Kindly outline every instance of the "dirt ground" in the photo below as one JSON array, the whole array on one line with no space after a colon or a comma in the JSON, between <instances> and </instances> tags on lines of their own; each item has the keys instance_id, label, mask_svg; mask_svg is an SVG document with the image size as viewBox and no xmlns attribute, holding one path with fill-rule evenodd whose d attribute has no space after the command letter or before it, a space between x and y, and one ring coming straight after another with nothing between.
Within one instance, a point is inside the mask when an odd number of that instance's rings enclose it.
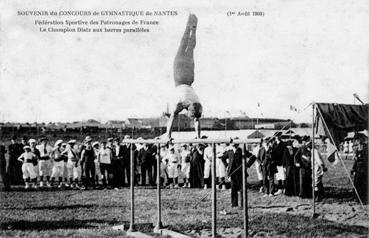
<instances>
[{"instance_id":1,"label":"dirt ground","mask_svg":"<svg viewBox=\"0 0 369 238\"><path fill-rule=\"evenodd\" d=\"M21 189L10 192L0 192L0 237L125 237L125 233L113 230L113 226L122 224L129 225L130 210L129 189L116 190L89 190L85 191L75 190L25 191ZM301 199L297 197L276 196L272 197L263 197L255 184L254 168L250 168L248 196L249 214L249 237L367 237L369 228L368 205L363 209L354 199L348 179L342 172L342 166L334 168L330 168L324 179L327 197L323 201L316 204L316 212L319 216L312 220L312 199ZM165 227L172 230L186 234L192 237L211 237L211 190L181 188L179 189L162 189L162 220ZM217 233L222 237L238 237L242 234L243 222L242 209L230 209L230 190L218 191L217 214ZM135 194L135 220L136 224L147 223L156 224L156 189L138 187ZM144 232L153 234L150 226L139 228ZM348 167L352 166L352 161L347 161ZM203 201L199 202L203 197L207 197Z\"/></svg>"}]
</instances>

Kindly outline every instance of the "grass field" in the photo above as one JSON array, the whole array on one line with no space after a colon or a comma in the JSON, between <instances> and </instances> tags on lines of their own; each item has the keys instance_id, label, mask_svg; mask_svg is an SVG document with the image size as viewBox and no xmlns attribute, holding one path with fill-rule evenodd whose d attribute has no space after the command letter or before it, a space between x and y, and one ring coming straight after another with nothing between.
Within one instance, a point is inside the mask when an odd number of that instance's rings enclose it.
<instances>
[{"instance_id":1,"label":"grass field","mask_svg":"<svg viewBox=\"0 0 369 238\"><path fill-rule=\"evenodd\" d=\"M16 236L21 237L124 237L124 232L112 230L112 225L129 224L129 189L116 190L99 190L79 191L75 190L57 191L25 191L0 192L0 237ZM329 170L325 177L328 196L323 202L317 204L317 212L321 215L316 219L311 219L311 200L283 196L263 198L254 186L253 176L254 168L249 169L250 174L249 205L250 237L368 237L368 215L364 213L359 204L352 198L350 186L342 171L342 166ZM211 201L209 196L196 207L194 206L200 198L211 192L210 190L192 189L162 189L162 215L164 225L173 230L188 234L193 237L208 237L211 229ZM218 232L224 237L237 237L242 227L242 211L236 209L230 210L230 190L218 192ZM137 188L136 193L136 223L156 223L156 198L154 189L146 188ZM147 226L142 226L141 230L151 234L152 230ZM226 210L228 214L219 214L220 210Z\"/></svg>"}]
</instances>

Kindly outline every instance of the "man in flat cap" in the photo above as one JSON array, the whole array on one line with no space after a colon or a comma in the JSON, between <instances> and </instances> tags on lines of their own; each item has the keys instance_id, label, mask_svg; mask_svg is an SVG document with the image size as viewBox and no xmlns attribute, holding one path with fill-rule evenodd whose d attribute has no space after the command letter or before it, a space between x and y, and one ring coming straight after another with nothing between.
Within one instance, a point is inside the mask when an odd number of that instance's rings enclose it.
<instances>
[{"instance_id":1,"label":"man in flat cap","mask_svg":"<svg viewBox=\"0 0 369 238\"><path fill-rule=\"evenodd\" d=\"M83 170L82 172L84 175L84 185L87 190L90 187L95 188L95 159L96 157L95 152L92 146L92 138L90 137L86 137L84 147L81 153L81 161Z\"/></svg>"}]
</instances>

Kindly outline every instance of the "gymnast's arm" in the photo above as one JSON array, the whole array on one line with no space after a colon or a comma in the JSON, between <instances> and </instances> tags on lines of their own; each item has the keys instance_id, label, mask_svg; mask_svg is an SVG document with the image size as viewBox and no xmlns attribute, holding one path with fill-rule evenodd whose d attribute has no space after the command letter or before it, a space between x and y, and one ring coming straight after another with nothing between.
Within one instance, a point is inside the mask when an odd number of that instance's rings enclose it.
<instances>
[{"instance_id":1,"label":"gymnast's arm","mask_svg":"<svg viewBox=\"0 0 369 238\"><path fill-rule=\"evenodd\" d=\"M167 124L167 131L166 129L167 133L168 139L171 139L171 136L173 123L177 116L183 109L183 107L181 103L178 103L176 106L176 108L171 114Z\"/></svg>"}]
</instances>

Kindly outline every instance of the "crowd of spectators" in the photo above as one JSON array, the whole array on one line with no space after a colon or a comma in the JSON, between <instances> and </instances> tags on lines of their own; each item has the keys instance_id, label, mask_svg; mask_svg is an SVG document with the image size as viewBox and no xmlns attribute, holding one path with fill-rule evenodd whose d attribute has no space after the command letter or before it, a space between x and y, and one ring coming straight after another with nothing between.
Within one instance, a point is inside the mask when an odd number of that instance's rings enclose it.
<instances>
[{"instance_id":1,"label":"crowd of spectators","mask_svg":"<svg viewBox=\"0 0 369 238\"><path fill-rule=\"evenodd\" d=\"M316 200L321 200L324 195L322 176L327 169L318 148L312 149L310 138L297 136L288 140L282 140L279 133L273 137L261 139L260 143L255 143L246 151L237 144L217 144L215 159L212 144L184 144L180 145L164 144L158 149L157 145L140 143L132 144L123 143L119 138L109 138L103 141L94 141L90 136L86 136L83 142L79 143L75 140L64 141L58 140L51 146L47 138L33 139L22 138L20 144L14 136L8 148L0 145L0 152L1 172L5 190L10 190L11 185L24 185L25 189L49 188L53 187L79 189L118 189L129 186L131 159L130 161L131 148L134 158L134 184L138 186L154 186L158 182L163 186L170 188L209 188L211 184L212 163L216 162L217 189L227 190L230 186L232 193L232 206L238 206L238 193L242 188L242 157L247 157L247 168L255 164L259 190L265 196L298 196L302 198L312 198L313 184ZM160 181L157 181L157 160L159 160ZM312 152L315 157L315 165L312 165ZM129 139L128 135L123 139ZM314 184L311 178L315 178Z\"/></svg>"}]
</instances>

